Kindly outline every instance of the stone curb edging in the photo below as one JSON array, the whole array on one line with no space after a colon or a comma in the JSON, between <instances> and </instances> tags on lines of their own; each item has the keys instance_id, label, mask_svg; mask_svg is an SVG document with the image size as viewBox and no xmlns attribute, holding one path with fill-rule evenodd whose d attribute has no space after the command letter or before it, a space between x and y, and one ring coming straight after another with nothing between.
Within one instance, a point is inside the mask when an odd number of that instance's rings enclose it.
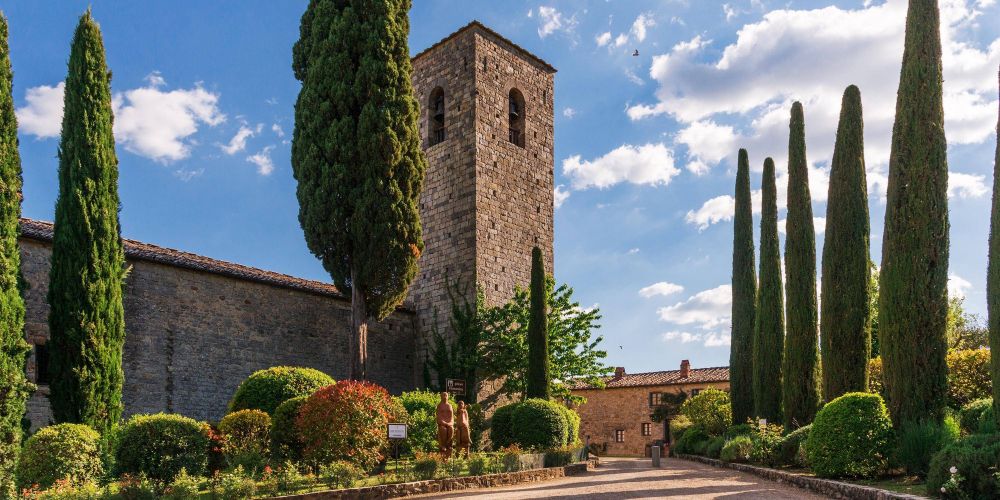
<instances>
[{"instance_id":1,"label":"stone curb edging","mask_svg":"<svg viewBox=\"0 0 1000 500\"><path fill-rule=\"evenodd\" d=\"M791 485L835 498L866 500L926 500L926 497L897 493L885 490L843 482L794 474L769 468L737 463L724 462L719 460L693 455L677 455L678 458L702 463L720 468L727 468L756 475L768 480Z\"/></svg>"},{"instance_id":2,"label":"stone curb edging","mask_svg":"<svg viewBox=\"0 0 1000 500\"><path fill-rule=\"evenodd\" d=\"M588 470L588 462L580 462L560 467L553 467L515 472L430 480L372 486L360 488L322 491L288 496L275 497L271 500L376 500L450 491L507 486L524 483L545 481L562 477L583 474Z\"/></svg>"}]
</instances>

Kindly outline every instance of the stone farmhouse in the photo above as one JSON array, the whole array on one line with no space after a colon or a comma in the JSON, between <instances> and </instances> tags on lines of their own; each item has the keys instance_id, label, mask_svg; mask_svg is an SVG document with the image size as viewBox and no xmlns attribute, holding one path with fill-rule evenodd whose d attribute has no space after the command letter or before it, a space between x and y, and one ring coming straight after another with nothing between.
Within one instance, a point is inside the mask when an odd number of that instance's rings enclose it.
<instances>
[{"instance_id":1,"label":"stone farmhouse","mask_svg":"<svg viewBox=\"0 0 1000 500\"><path fill-rule=\"evenodd\" d=\"M417 278L405 303L382 322L369 326L369 375L394 394L421 386L429 336L436 314L441 331L448 332L449 282L465 284L471 299L477 283L492 305L511 298L514 288L529 283L531 247L541 247L550 273L553 269L554 67L475 20L413 57L413 87L421 109L420 129L428 164L420 205L425 245ZM220 419L238 384L253 371L275 365L314 366L339 380L348 376L347 333L350 326L350 300L329 283L307 280L132 240L125 240L125 254L131 270L125 284L126 343L124 353L126 415L165 411L207 420ZM20 241L24 276L29 285L26 295L26 337L33 347L28 364L29 378L40 386L28 405L33 428L49 423L47 366L48 308L46 301L52 234L52 224L24 218ZM479 394L487 403L496 390L486 381Z\"/></svg>"},{"instance_id":2,"label":"stone farmhouse","mask_svg":"<svg viewBox=\"0 0 1000 500\"><path fill-rule=\"evenodd\" d=\"M679 370L626 374L624 367L616 367L614 376L605 380L605 389L582 385L572 389L572 395L587 398L585 403L576 408L581 418L580 436L603 454L618 456L649 456L653 445L662 445L668 436L666 423L653 423L650 416L664 394L675 394L683 390L690 397L707 388L729 391L729 367L698 368L692 369L688 360L682 360Z\"/></svg>"}]
</instances>

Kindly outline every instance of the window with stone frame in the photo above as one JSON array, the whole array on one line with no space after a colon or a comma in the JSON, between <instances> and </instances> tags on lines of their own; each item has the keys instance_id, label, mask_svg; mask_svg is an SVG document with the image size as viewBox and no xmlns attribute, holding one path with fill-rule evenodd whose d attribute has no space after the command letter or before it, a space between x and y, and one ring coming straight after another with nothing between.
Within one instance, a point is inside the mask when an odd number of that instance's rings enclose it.
<instances>
[{"instance_id":1,"label":"window with stone frame","mask_svg":"<svg viewBox=\"0 0 1000 500\"><path fill-rule=\"evenodd\" d=\"M525 127L525 116L526 112L525 105L525 101L523 95L518 89L515 88L510 90L508 98L508 108L509 141L517 146L524 148L526 132Z\"/></svg>"},{"instance_id":2,"label":"window with stone frame","mask_svg":"<svg viewBox=\"0 0 1000 500\"><path fill-rule=\"evenodd\" d=\"M641 432L642 436L651 436L651 424L649 423L642 423L641 426Z\"/></svg>"},{"instance_id":3,"label":"window with stone frame","mask_svg":"<svg viewBox=\"0 0 1000 500\"><path fill-rule=\"evenodd\" d=\"M615 442L618 443L623 443L624 441L624 432L626 432L622 429L616 429L615 432Z\"/></svg>"},{"instance_id":4,"label":"window with stone frame","mask_svg":"<svg viewBox=\"0 0 1000 500\"><path fill-rule=\"evenodd\" d=\"M658 406L662 404L663 393L657 392L649 392L649 406L652 407Z\"/></svg>"},{"instance_id":5,"label":"window with stone frame","mask_svg":"<svg viewBox=\"0 0 1000 500\"><path fill-rule=\"evenodd\" d=\"M445 99L443 90L440 86L431 91L429 102L429 145L432 146L440 143L445 140Z\"/></svg>"}]
</instances>

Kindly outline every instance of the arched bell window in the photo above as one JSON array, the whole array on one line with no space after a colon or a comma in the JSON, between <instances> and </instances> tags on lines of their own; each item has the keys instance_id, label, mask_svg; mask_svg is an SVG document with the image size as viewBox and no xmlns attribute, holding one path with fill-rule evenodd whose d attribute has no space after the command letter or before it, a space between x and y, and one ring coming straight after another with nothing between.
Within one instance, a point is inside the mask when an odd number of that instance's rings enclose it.
<instances>
[{"instance_id":1,"label":"arched bell window","mask_svg":"<svg viewBox=\"0 0 1000 500\"><path fill-rule=\"evenodd\" d=\"M444 141L445 137L445 99L443 90L440 86L431 91L429 102L429 145L433 146Z\"/></svg>"},{"instance_id":2,"label":"arched bell window","mask_svg":"<svg viewBox=\"0 0 1000 500\"><path fill-rule=\"evenodd\" d=\"M509 142L521 147L525 147L525 103L524 98L520 91L516 89L511 89L509 93L508 105L509 135Z\"/></svg>"}]
</instances>

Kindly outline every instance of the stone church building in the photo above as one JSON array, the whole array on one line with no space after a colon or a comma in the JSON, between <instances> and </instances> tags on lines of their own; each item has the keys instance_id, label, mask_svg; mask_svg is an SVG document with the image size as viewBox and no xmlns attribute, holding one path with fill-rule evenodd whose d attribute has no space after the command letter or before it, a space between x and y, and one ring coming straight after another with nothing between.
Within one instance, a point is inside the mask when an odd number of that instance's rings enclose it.
<instances>
[{"instance_id":1,"label":"stone church building","mask_svg":"<svg viewBox=\"0 0 1000 500\"><path fill-rule=\"evenodd\" d=\"M429 334L436 311L440 329L445 332L450 309L447 281L480 285L491 305L510 299L515 287L529 284L531 247L542 248L548 272L553 270L554 67L475 20L412 58L414 94L420 105L420 131L429 166L420 202L425 247L418 276L405 303L382 322L369 326L369 372L371 380L395 393L420 387ZM206 420L219 420L238 384L253 371L276 365L312 366L340 380L348 375L347 346L351 300L329 283L307 280L132 240L125 240L125 254L131 270L125 284L125 415L165 411ZM23 273L29 286L26 292L26 337L33 347L28 364L29 378L40 386L28 405L33 428L50 422L47 374L48 306L46 302L52 235L52 223L23 219L21 243ZM480 394L494 393L487 381Z\"/></svg>"}]
</instances>

